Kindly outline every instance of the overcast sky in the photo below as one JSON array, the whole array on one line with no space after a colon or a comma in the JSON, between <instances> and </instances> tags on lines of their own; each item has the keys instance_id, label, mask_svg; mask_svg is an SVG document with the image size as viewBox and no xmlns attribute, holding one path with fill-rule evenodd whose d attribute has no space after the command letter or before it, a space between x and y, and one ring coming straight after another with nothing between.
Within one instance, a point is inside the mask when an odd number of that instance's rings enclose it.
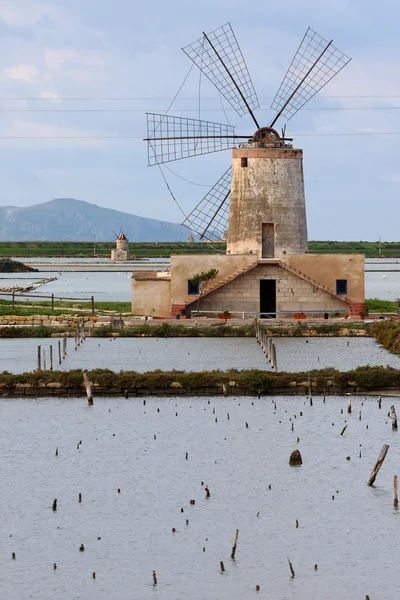
<instances>
[{"instance_id":1,"label":"overcast sky","mask_svg":"<svg viewBox=\"0 0 400 600\"><path fill-rule=\"evenodd\" d=\"M179 0L138 2L131 0L0 0L0 173L2 205L27 206L60 197L72 197L130 213L180 223L183 217L169 194L157 167L147 167L145 111L164 112L184 79L191 63L180 48L230 20L246 60L261 103L256 117L267 126L273 113L268 108L303 34L309 25L325 38L334 39L334 44L354 60L315 98L289 122L287 133L295 138L295 147L303 147L309 239L364 240L399 240L400 140L400 68L399 3L394 0L336 0L330 3L319 0L287 0L280 2L229 0L204 0L194 2ZM230 164L230 150L217 154L168 163L173 172L197 185L189 184L165 170L169 185L185 212L189 212ZM169 114L198 118L199 72L194 68ZM214 86L201 79L201 117L210 121L227 122ZM228 120L237 127L237 133L252 134L254 127L249 116L241 118L225 104Z\"/></svg>"}]
</instances>

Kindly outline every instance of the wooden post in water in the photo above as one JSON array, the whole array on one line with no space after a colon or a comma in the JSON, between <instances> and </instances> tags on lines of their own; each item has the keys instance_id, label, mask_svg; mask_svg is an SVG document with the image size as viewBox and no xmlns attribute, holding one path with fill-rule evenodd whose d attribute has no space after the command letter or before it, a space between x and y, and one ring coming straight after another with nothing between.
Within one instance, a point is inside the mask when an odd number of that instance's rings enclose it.
<instances>
[{"instance_id":1,"label":"wooden post in water","mask_svg":"<svg viewBox=\"0 0 400 600\"><path fill-rule=\"evenodd\" d=\"M93 399L92 394L90 381L89 379L87 370L83 370L83 376L85 388L89 406L93 406Z\"/></svg>"},{"instance_id":2,"label":"wooden post in water","mask_svg":"<svg viewBox=\"0 0 400 600\"><path fill-rule=\"evenodd\" d=\"M61 350L61 340L58 340L58 361L60 365L62 363Z\"/></svg>"},{"instance_id":3,"label":"wooden post in water","mask_svg":"<svg viewBox=\"0 0 400 600\"><path fill-rule=\"evenodd\" d=\"M51 310L54 311L54 293L52 293L51 300Z\"/></svg>"},{"instance_id":4,"label":"wooden post in water","mask_svg":"<svg viewBox=\"0 0 400 600\"><path fill-rule=\"evenodd\" d=\"M351 402L351 398L348 399L347 413L350 414L351 414L352 410Z\"/></svg>"},{"instance_id":5,"label":"wooden post in water","mask_svg":"<svg viewBox=\"0 0 400 600\"><path fill-rule=\"evenodd\" d=\"M272 344L272 359L273 367L275 372L278 372L277 360L276 355L276 349L275 344Z\"/></svg>"},{"instance_id":6,"label":"wooden post in water","mask_svg":"<svg viewBox=\"0 0 400 600\"><path fill-rule=\"evenodd\" d=\"M398 479L397 475L394 475L394 508L396 508L397 509L399 504L398 497Z\"/></svg>"},{"instance_id":7,"label":"wooden post in water","mask_svg":"<svg viewBox=\"0 0 400 600\"><path fill-rule=\"evenodd\" d=\"M41 347L42 346L38 345L37 350L37 369L40 370L41 370Z\"/></svg>"},{"instance_id":8,"label":"wooden post in water","mask_svg":"<svg viewBox=\"0 0 400 600\"><path fill-rule=\"evenodd\" d=\"M239 531L237 528L236 530L234 542L231 553L231 559L234 560L235 558L235 556L237 544L238 539Z\"/></svg>"},{"instance_id":9,"label":"wooden post in water","mask_svg":"<svg viewBox=\"0 0 400 600\"><path fill-rule=\"evenodd\" d=\"M392 430L397 430L397 418L395 408L393 404L391 407Z\"/></svg>"},{"instance_id":10,"label":"wooden post in water","mask_svg":"<svg viewBox=\"0 0 400 600\"><path fill-rule=\"evenodd\" d=\"M86 338L85 327L85 321L83 317L82 319L82 332L83 340L87 339Z\"/></svg>"},{"instance_id":11,"label":"wooden post in water","mask_svg":"<svg viewBox=\"0 0 400 600\"><path fill-rule=\"evenodd\" d=\"M94 298L94 296L91 296L91 301L92 311L92 315L96 314L95 313Z\"/></svg>"},{"instance_id":12,"label":"wooden post in water","mask_svg":"<svg viewBox=\"0 0 400 600\"><path fill-rule=\"evenodd\" d=\"M389 445L384 444L372 471L370 477L368 481L368 485L371 486L374 484L377 475L384 461L389 448Z\"/></svg>"},{"instance_id":13,"label":"wooden post in water","mask_svg":"<svg viewBox=\"0 0 400 600\"><path fill-rule=\"evenodd\" d=\"M75 346L75 350L77 350L78 344L78 336L76 332L74 338Z\"/></svg>"},{"instance_id":14,"label":"wooden post in water","mask_svg":"<svg viewBox=\"0 0 400 600\"><path fill-rule=\"evenodd\" d=\"M295 577L295 573L291 562L287 556L287 558L288 560L291 573L291 577L293 578Z\"/></svg>"},{"instance_id":15,"label":"wooden post in water","mask_svg":"<svg viewBox=\"0 0 400 600\"><path fill-rule=\"evenodd\" d=\"M44 348L42 353L43 361L43 369L46 370L46 352Z\"/></svg>"},{"instance_id":16,"label":"wooden post in water","mask_svg":"<svg viewBox=\"0 0 400 600\"><path fill-rule=\"evenodd\" d=\"M15 293L13 290L12 295L12 307L14 310L15 304Z\"/></svg>"},{"instance_id":17,"label":"wooden post in water","mask_svg":"<svg viewBox=\"0 0 400 600\"><path fill-rule=\"evenodd\" d=\"M50 370L53 371L53 347L54 346L50 345L49 353L50 361Z\"/></svg>"}]
</instances>

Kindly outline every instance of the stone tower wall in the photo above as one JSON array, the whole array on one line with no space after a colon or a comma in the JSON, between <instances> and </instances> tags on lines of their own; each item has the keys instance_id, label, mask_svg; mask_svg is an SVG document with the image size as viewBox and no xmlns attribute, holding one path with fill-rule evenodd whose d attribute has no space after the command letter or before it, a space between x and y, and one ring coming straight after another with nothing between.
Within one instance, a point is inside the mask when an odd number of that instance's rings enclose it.
<instances>
[{"instance_id":1,"label":"stone tower wall","mask_svg":"<svg viewBox=\"0 0 400 600\"><path fill-rule=\"evenodd\" d=\"M227 246L227 252L231 254L246 254L250 253L263 257L263 224L269 224L273 232L273 256L278 257L287 254L302 254L308 252L307 227L302 159L303 155L301 150L281 147L259 148L247 148L233 149L231 199Z\"/></svg>"}]
</instances>

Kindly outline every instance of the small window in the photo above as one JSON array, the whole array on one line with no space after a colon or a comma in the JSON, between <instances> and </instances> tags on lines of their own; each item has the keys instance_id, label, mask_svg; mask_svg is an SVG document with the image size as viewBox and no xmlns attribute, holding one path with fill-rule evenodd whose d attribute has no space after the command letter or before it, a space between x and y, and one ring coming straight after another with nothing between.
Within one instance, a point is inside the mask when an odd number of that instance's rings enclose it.
<instances>
[{"instance_id":1,"label":"small window","mask_svg":"<svg viewBox=\"0 0 400 600\"><path fill-rule=\"evenodd\" d=\"M200 292L199 283L194 283L190 280L188 280L188 294L199 294Z\"/></svg>"},{"instance_id":2,"label":"small window","mask_svg":"<svg viewBox=\"0 0 400 600\"><path fill-rule=\"evenodd\" d=\"M343 280L336 280L336 294L338 295L342 295L347 294L347 280Z\"/></svg>"},{"instance_id":3,"label":"small window","mask_svg":"<svg viewBox=\"0 0 400 600\"><path fill-rule=\"evenodd\" d=\"M247 167L248 165L248 161L247 157L245 158L241 158L241 167Z\"/></svg>"}]
</instances>

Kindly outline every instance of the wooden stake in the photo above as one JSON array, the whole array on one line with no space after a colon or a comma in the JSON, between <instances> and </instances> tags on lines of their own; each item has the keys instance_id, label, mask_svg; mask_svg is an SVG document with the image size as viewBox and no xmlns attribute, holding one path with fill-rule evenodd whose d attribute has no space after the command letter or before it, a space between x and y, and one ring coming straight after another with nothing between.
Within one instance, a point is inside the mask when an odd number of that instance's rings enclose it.
<instances>
[{"instance_id":1,"label":"wooden stake","mask_svg":"<svg viewBox=\"0 0 400 600\"><path fill-rule=\"evenodd\" d=\"M58 447L56 447L55 457L56 456L58 456Z\"/></svg>"},{"instance_id":2,"label":"wooden stake","mask_svg":"<svg viewBox=\"0 0 400 600\"><path fill-rule=\"evenodd\" d=\"M348 414L351 414L352 410L351 403L351 398L348 399L348 403L347 410Z\"/></svg>"},{"instance_id":3,"label":"wooden stake","mask_svg":"<svg viewBox=\"0 0 400 600\"><path fill-rule=\"evenodd\" d=\"M343 435L348 426L348 424L346 424L343 428L340 435Z\"/></svg>"},{"instance_id":4,"label":"wooden stake","mask_svg":"<svg viewBox=\"0 0 400 600\"><path fill-rule=\"evenodd\" d=\"M291 578L294 578L295 577L295 573L291 562L290 561L288 557L287 558L289 565L291 573Z\"/></svg>"},{"instance_id":5,"label":"wooden stake","mask_svg":"<svg viewBox=\"0 0 400 600\"><path fill-rule=\"evenodd\" d=\"M398 479L397 475L394 475L394 508L396 508L397 509L399 504L398 497Z\"/></svg>"},{"instance_id":6,"label":"wooden stake","mask_svg":"<svg viewBox=\"0 0 400 600\"><path fill-rule=\"evenodd\" d=\"M235 558L235 556L237 544L238 539L239 531L237 528L236 530L234 542L231 553L231 559L234 560Z\"/></svg>"},{"instance_id":7,"label":"wooden stake","mask_svg":"<svg viewBox=\"0 0 400 600\"><path fill-rule=\"evenodd\" d=\"M57 510L57 499L54 499L52 508L53 512L56 512Z\"/></svg>"},{"instance_id":8,"label":"wooden stake","mask_svg":"<svg viewBox=\"0 0 400 600\"><path fill-rule=\"evenodd\" d=\"M50 370L53 371L53 347L54 346L50 345L50 349L48 350L50 350L49 354L50 358Z\"/></svg>"},{"instance_id":9,"label":"wooden stake","mask_svg":"<svg viewBox=\"0 0 400 600\"><path fill-rule=\"evenodd\" d=\"M381 451L375 464L368 481L368 485L371 486L374 484L377 475L384 461L389 448L389 445L384 444L382 447Z\"/></svg>"},{"instance_id":10,"label":"wooden stake","mask_svg":"<svg viewBox=\"0 0 400 600\"><path fill-rule=\"evenodd\" d=\"M91 406L93 405L93 398L92 394L90 381L89 379L87 370L84 370L83 372L84 386L85 384L86 393L88 401L88 405Z\"/></svg>"},{"instance_id":11,"label":"wooden stake","mask_svg":"<svg viewBox=\"0 0 400 600\"><path fill-rule=\"evenodd\" d=\"M58 361L60 365L62 361L61 354L61 340L58 340Z\"/></svg>"},{"instance_id":12,"label":"wooden stake","mask_svg":"<svg viewBox=\"0 0 400 600\"><path fill-rule=\"evenodd\" d=\"M153 570L153 585L156 586L157 584L157 578L155 570Z\"/></svg>"},{"instance_id":13,"label":"wooden stake","mask_svg":"<svg viewBox=\"0 0 400 600\"><path fill-rule=\"evenodd\" d=\"M41 348L40 344L37 348L37 369L40 370L41 370Z\"/></svg>"},{"instance_id":14,"label":"wooden stake","mask_svg":"<svg viewBox=\"0 0 400 600\"><path fill-rule=\"evenodd\" d=\"M224 573L225 571L225 569L223 561L220 561L220 565L221 573Z\"/></svg>"},{"instance_id":15,"label":"wooden stake","mask_svg":"<svg viewBox=\"0 0 400 600\"><path fill-rule=\"evenodd\" d=\"M397 418L395 408L393 404L391 407L392 430L397 430Z\"/></svg>"},{"instance_id":16,"label":"wooden stake","mask_svg":"<svg viewBox=\"0 0 400 600\"><path fill-rule=\"evenodd\" d=\"M380 396L378 400L378 408L381 409L382 396Z\"/></svg>"}]
</instances>

